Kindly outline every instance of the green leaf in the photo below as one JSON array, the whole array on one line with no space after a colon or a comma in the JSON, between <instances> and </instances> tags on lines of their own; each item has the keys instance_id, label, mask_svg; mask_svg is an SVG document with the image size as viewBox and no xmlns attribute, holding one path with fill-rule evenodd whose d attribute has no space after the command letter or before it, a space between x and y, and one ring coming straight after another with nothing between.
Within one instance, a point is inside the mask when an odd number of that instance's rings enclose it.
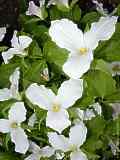
<instances>
[{"instance_id":1,"label":"green leaf","mask_svg":"<svg viewBox=\"0 0 120 160\"><path fill-rule=\"evenodd\" d=\"M88 132L90 137L94 136L93 135L98 139L100 135L102 135L104 131L106 125L106 121L102 118L104 117L97 116L99 117L96 117L89 121L87 123Z\"/></svg>"},{"instance_id":2,"label":"green leaf","mask_svg":"<svg viewBox=\"0 0 120 160\"><path fill-rule=\"evenodd\" d=\"M2 88L7 87L9 83L9 79L10 75L14 72L15 68L16 68L20 65L16 63L12 64L11 63L9 64L5 64L4 66L4 64L0 66L0 75L2 75L0 79L0 88Z\"/></svg>"},{"instance_id":3,"label":"green leaf","mask_svg":"<svg viewBox=\"0 0 120 160\"><path fill-rule=\"evenodd\" d=\"M108 95L110 95L116 91L116 86L115 86L116 84L111 75L108 74L99 70L93 70L89 71L87 75L86 74L85 79L87 83L87 93L88 91L89 95L93 95L95 97L102 97L102 98Z\"/></svg>"},{"instance_id":4,"label":"green leaf","mask_svg":"<svg viewBox=\"0 0 120 160\"><path fill-rule=\"evenodd\" d=\"M81 22L82 23L86 26L87 23L90 27L91 23L92 23L99 20L100 16L100 14L96 12L89 12L91 13L86 13L82 19Z\"/></svg>"},{"instance_id":5,"label":"green leaf","mask_svg":"<svg viewBox=\"0 0 120 160\"><path fill-rule=\"evenodd\" d=\"M21 160L21 158L18 158L18 156L14 154L13 155L9 153L7 153L3 152L5 153L0 153L0 160Z\"/></svg>"},{"instance_id":6,"label":"green leaf","mask_svg":"<svg viewBox=\"0 0 120 160\"><path fill-rule=\"evenodd\" d=\"M119 52L120 48L120 37L119 39L120 35L120 23L117 23L116 26L116 30L114 34L110 40L109 41L105 41L99 44L99 45L96 49L94 53L96 58L101 58L107 61L120 61L120 56Z\"/></svg>"},{"instance_id":7,"label":"green leaf","mask_svg":"<svg viewBox=\"0 0 120 160\"><path fill-rule=\"evenodd\" d=\"M64 49L60 49L62 48L57 47L57 45L51 41L47 41L44 46L44 50L43 51L46 58L49 63L53 63L60 67L61 68L67 59L68 55L67 53L69 52Z\"/></svg>"}]
</instances>

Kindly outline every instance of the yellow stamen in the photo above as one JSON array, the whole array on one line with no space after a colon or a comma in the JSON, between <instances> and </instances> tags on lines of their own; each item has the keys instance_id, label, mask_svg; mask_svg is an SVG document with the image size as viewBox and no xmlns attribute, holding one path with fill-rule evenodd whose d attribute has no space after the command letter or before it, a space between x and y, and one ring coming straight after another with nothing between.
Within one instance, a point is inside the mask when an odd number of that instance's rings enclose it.
<instances>
[{"instance_id":1,"label":"yellow stamen","mask_svg":"<svg viewBox=\"0 0 120 160\"><path fill-rule=\"evenodd\" d=\"M55 112L59 112L60 110L60 105L56 104L55 103L52 107L52 111Z\"/></svg>"},{"instance_id":2,"label":"yellow stamen","mask_svg":"<svg viewBox=\"0 0 120 160\"><path fill-rule=\"evenodd\" d=\"M79 50L81 55L82 54L83 55L87 53L88 49L87 51L87 48L80 48Z\"/></svg>"},{"instance_id":3,"label":"yellow stamen","mask_svg":"<svg viewBox=\"0 0 120 160\"><path fill-rule=\"evenodd\" d=\"M11 128L15 128L14 129L18 127L18 124L15 122L14 121L11 125Z\"/></svg>"},{"instance_id":4,"label":"yellow stamen","mask_svg":"<svg viewBox=\"0 0 120 160\"><path fill-rule=\"evenodd\" d=\"M73 145L70 146L70 150L72 151L76 151L77 150L77 146L73 144Z\"/></svg>"}]
</instances>

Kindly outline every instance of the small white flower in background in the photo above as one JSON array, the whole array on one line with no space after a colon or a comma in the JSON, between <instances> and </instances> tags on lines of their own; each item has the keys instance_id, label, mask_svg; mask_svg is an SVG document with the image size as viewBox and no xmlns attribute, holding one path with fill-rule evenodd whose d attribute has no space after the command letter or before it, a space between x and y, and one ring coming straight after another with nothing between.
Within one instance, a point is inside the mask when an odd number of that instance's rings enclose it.
<instances>
[{"instance_id":1,"label":"small white flower in background","mask_svg":"<svg viewBox=\"0 0 120 160\"><path fill-rule=\"evenodd\" d=\"M112 113L113 119L117 119L119 117L120 113L120 103L112 103L111 105L113 109L113 115Z\"/></svg>"},{"instance_id":2,"label":"small white flower in background","mask_svg":"<svg viewBox=\"0 0 120 160\"><path fill-rule=\"evenodd\" d=\"M53 155L55 151L52 147L48 146L41 148L35 143L31 141L30 142L29 151L33 153L26 158L24 159L27 160L40 160L41 157L45 158L43 157L48 157L48 158L52 156Z\"/></svg>"},{"instance_id":3,"label":"small white flower in background","mask_svg":"<svg viewBox=\"0 0 120 160\"><path fill-rule=\"evenodd\" d=\"M94 108L90 109L88 107L85 111L78 108L77 109L76 111L78 116L82 121L85 120L90 120L95 117L96 117L96 114L101 116L102 112L102 109L100 104L99 103L95 103L89 106Z\"/></svg>"},{"instance_id":4,"label":"small white flower in background","mask_svg":"<svg viewBox=\"0 0 120 160\"><path fill-rule=\"evenodd\" d=\"M110 70L112 74L112 76L120 75L120 61L115 61L113 62L108 64Z\"/></svg>"},{"instance_id":5,"label":"small white flower in background","mask_svg":"<svg viewBox=\"0 0 120 160\"><path fill-rule=\"evenodd\" d=\"M115 157L117 154L118 152L119 154L119 142L118 140L115 144L112 140L110 140L109 145L111 148L112 153Z\"/></svg>"},{"instance_id":6,"label":"small white flower in background","mask_svg":"<svg viewBox=\"0 0 120 160\"><path fill-rule=\"evenodd\" d=\"M37 120L36 113L33 113L30 117L28 122L28 126L33 127L34 127L34 125Z\"/></svg>"},{"instance_id":7,"label":"small white flower in background","mask_svg":"<svg viewBox=\"0 0 120 160\"><path fill-rule=\"evenodd\" d=\"M71 124L70 120L69 119L69 115L67 111L67 108L71 107L82 95L83 91L83 81L82 79L78 80L70 79L71 80L64 81L61 85L61 86L58 90L58 92L56 96L52 90L47 88L43 85L39 86L35 83L30 85L27 90L26 93L27 98L35 105L37 105L41 108L47 110L46 125L51 128L59 132L60 133Z\"/></svg>"},{"instance_id":8,"label":"small white flower in background","mask_svg":"<svg viewBox=\"0 0 120 160\"><path fill-rule=\"evenodd\" d=\"M96 6L96 10L103 15L106 16L108 15L108 10L103 8L103 3L101 3L96 0L92 0L92 1Z\"/></svg>"},{"instance_id":9,"label":"small white flower in background","mask_svg":"<svg viewBox=\"0 0 120 160\"><path fill-rule=\"evenodd\" d=\"M41 76L45 81L49 81L50 80L48 68L45 68L42 73Z\"/></svg>"},{"instance_id":10,"label":"small white flower in background","mask_svg":"<svg viewBox=\"0 0 120 160\"><path fill-rule=\"evenodd\" d=\"M42 8L43 8L45 4L45 0L41 0L40 2L40 6L35 5L34 1L30 1L29 4L28 10L26 11L26 15L31 15L29 16L33 15L39 17L40 19L44 19L43 15L42 11L43 13Z\"/></svg>"},{"instance_id":11,"label":"small white flower in background","mask_svg":"<svg viewBox=\"0 0 120 160\"><path fill-rule=\"evenodd\" d=\"M67 19L56 20L51 22L51 26L49 30L49 34L54 42L60 47L63 48L67 49L69 51L69 55L68 59L63 66L63 70L69 77L76 78L80 78L83 74L89 70L91 62L92 62L93 58L93 50L98 46L98 42L102 40L109 40L115 31L115 25L117 22L117 20L118 18L114 16L110 17L101 17L99 21L91 24L91 29L83 34L83 32L79 29L78 28L76 24L75 24L71 21Z\"/></svg>"},{"instance_id":12,"label":"small white flower in background","mask_svg":"<svg viewBox=\"0 0 120 160\"><path fill-rule=\"evenodd\" d=\"M17 38L17 31L15 31L13 37L11 41L12 48L11 48L4 52L2 52L2 56L5 64L9 63L9 60L13 58L14 55L22 56L26 56L27 55L27 51L26 53L25 49L28 48L32 41L33 40L29 37L24 35L25 36L18 36Z\"/></svg>"},{"instance_id":13,"label":"small white flower in background","mask_svg":"<svg viewBox=\"0 0 120 160\"><path fill-rule=\"evenodd\" d=\"M69 6L68 0L49 0L48 5L47 4L48 8L50 5L58 5L56 4L60 5L58 4L63 5L68 8Z\"/></svg>"},{"instance_id":14,"label":"small white flower in background","mask_svg":"<svg viewBox=\"0 0 120 160\"><path fill-rule=\"evenodd\" d=\"M2 41L6 33L6 28L5 27L1 27L0 30L0 41Z\"/></svg>"},{"instance_id":15,"label":"small white flower in background","mask_svg":"<svg viewBox=\"0 0 120 160\"><path fill-rule=\"evenodd\" d=\"M68 138L63 135L58 135L57 133L53 132L48 133L49 141L49 142L55 150L60 150L64 152L66 152L71 151L71 152L70 156L71 160L87 160L87 156L80 150L80 148L83 144L85 142L87 133L87 129L83 122L81 121L80 123L72 127L71 127L69 135L69 138Z\"/></svg>"},{"instance_id":16,"label":"small white flower in background","mask_svg":"<svg viewBox=\"0 0 120 160\"><path fill-rule=\"evenodd\" d=\"M96 0L92 0L92 1L96 6L96 10L101 14L104 16L111 16L115 14L117 10L117 8L116 8L109 14L108 10L107 9L106 7L104 10L103 5L103 3L101 3Z\"/></svg>"},{"instance_id":17,"label":"small white flower in background","mask_svg":"<svg viewBox=\"0 0 120 160\"><path fill-rule=\"evenodd\" d=\"M29 142L27 138L27 136L24 131L21 127L21 123L25 121L26 119L26 110L24 106L24 103L22 102L17 102L12 105L10 110L9 111L8 119L0 119L0 132L5 133L10 133L11 140L15 145L15 151L20 153L25 154L29 147Z\"/></svg>"},{"instance_id":18,"label":"small white flower in background","mask_svg":"<svg viewBox=\"0 0 120 160\"><path fill-rule=\"evenodd\" d=\"M19 92L19 85L20 73L19 68L20 67L16 68L12 75L11 75L9 79L11 84L10 88L8 88L0 89L0 101L3 101L8 100L13 98L14 99L20 100L21 98Z\"/></svg>"}]
</instances>

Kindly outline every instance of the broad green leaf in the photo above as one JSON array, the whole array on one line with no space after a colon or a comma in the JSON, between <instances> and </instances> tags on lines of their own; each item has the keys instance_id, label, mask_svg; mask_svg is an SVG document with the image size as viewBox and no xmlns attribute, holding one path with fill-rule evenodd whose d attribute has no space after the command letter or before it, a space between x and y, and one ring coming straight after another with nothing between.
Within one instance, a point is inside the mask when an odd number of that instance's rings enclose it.
<instances>
[{"instance_id":1,"label":"broad green leaf","mask_svg":"<svg viewBox=\"0 0 120 160\"><path fill-rule=\"evenodd\" d=\"M89 71L87 75L86 74L85 79L87 83L87 93L88 91L89 95L93 95L95 97L102 97L102 98L108 95L110 95L116 91L116 87L115 86L116 84L111 75L108 74L99 70L93 70Z\"/></svg>"}]
</instances>

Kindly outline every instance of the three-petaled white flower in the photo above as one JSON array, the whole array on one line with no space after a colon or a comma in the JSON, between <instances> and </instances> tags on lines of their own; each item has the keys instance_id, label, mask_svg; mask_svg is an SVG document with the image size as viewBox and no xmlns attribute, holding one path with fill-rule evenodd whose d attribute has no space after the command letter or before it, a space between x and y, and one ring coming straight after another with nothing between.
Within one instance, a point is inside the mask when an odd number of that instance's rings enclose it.
<instances>
[{"instance_id":1,"label":"three-petaled white flower","mask_svg":"<svg viewBox=\"0 0 120 160\"><path fill-rule=\"evenodd\" d=\"M26 15L30 15L29 16L33 15L39 17L40 19L44 19L43 14L43 8L45 4L45 0L42 0L38 3L40 3L40 6L35 5L34 1L30 1L29 4L28 10L26 11Z\"/></svg>"},{"instance_id":2,"label":"three-petaled white flower","mask_svg":"<svg viewBox=\"0 0 120 160\"><path fill-rule=\"evenodd\" d=\"M63 5L68 8L69 6L68 0L49 0L48 5L47 4L48 8L50 5L54 5L58 4L59 5Z\"/></svg>"},{"instance_id":3,"label":"three-petaled white flower","mask_svg":"<svg viewBox=\"0 0 120 160\"><path fill-rule=\"evenodd\" d=\"M0 41L2 41L6 33L6 28L5 27L1 27L0 30Z\"/></svg>"},{"instance_id":4,"label":"three-petaled white flower","mask_svg":"<svg viewBox=\"0 0 120 160\"><path fill-rule=\"evenodd\" d=\"M79 29L78 28L76 24L75 24L71 21L67 19L56 20L51 22L51 26L49 30L49 34L54 42L56 42L56 43L59 47L67 49L69 52L69 57L68 59L63 66L63 71L68 75L73 78L79 78L86 72L87 72L93 59L93 50L98 46L98 42L102 40L106 40L110 39L115 30L115 25L117 21L117 17L114 16L110 17L101 17L99 21L91 24L91 29L83 34L83 32Z\"/></svg>"},{"instance_id":5,"label":"three-petaled white flower","mask_svg":"<svg viewBox=\"0 0 120 160\"><path fill-rule=\"evenodd\" d=\"M8 88L0 89L0 101L3 101L11 99L16 99L20 100L20 95L18 89L19 91L19 85L20 73L19 68L20 67L16 68L12 75L11 75L9 79L11 84L10 88Z\"/></svg>"},{"instance_id":6,"label":"three-petaled white flower","mask_svg":"<svg viewBox=\"0 0 120 160\"><path fill-rule=\"evenodd\" d=\"M100 104L99 103L95 103L89 106L94 108L89 109L88 107L86 110L82 110L78 108L77 108L76 112L77 110L77 114L80 119L80 120L84 121L82 120L90 120L95 117L97 116L95 115L97 115L101 116L102 112L102 109Z\"/></svg>"},{"instance_id":7,"label":"three-petaled white flower","mask_svg":"<svg viewBox=\"0 0 120 160\"><path fill-rule=\"evenodd\" d=\"M52 156L53 155L55 151L52 147L48 146L41 148L35 143L31 141L30 142L29 151L33 153L26 158L24 159L27 160L40 160L41 157L45 158L43 157L48 157L48 158Z\"/></svg>"},{"instance_id":8,"label":"three-petaled white flower","mask_svg":"<svg viewBox=\"0 0 120 160\"><path fill-rule=\"evenodd\" d=\"M14 103L11 107L9 111L9 114L8 119L0 119L0 132L5 133L10 133L11 139L12 141L15 145L15 151L20 153L25 154L29 147L29 142L27 138L27 136L24 131L21 127L22 126L20 126L22 122L26 120L26 110L24 106L24 103L22 102L18 102Z\"/></svg>"},{"instance_id":9,"label":"three-petaled white flower","mask_svg":"<svg viewBox=\"0 0 120 160\"><path fill-rule=\"evenodd\" d=\"M13 37L11 41L12 48L11 48L4 52L2 52L2 56L5 64L9 63L9 60L13 58L14 55L23 56L27 55L27 51L25 51L26 47L27 49L30 44L31 44L32 40L30 37L24 35L20 36L17 37L17 31L15 31Z\"/></svg>"},{"instance_id":10,"label":"three-petaled white flower","mask_svg":"<svg viewBox=\"0 0 120 160\"><path fill-rule=\"evenodd\" d=\"M36 84L35 83L30 85L26 92L26 95L29 100L35 105L37 105L41 108L49 111L47 113L46 124L47 126L59 132L60 133L71 124L68 113L66 109L73 105L82 95L83 89L83 81L82 79L78 80L70 79L71 80L64 81L58 91L58 93L56 96L51 89L48 89L44 86L43 85L39 86Z\"/></svg>"},{"instance_id":11,"label":"three-petaled white flower","mask_svg":"<svg viewBox=\"0 0 120 160\"><path fill-rule=\"evenodd\" d=\"M80 123L74 126L70 129L69 138L66 137L62 135L58 135L57 133L53 132L48 133L49 141L49 142L55 150L63 150L61 151L66 152L71 151L71 152L70 156L71 160L87 160L87 156L80 150L80 146L82 146L86 139L87 131L87 129L83 122L80 122Z\"/></svg>"}]
</instances>

